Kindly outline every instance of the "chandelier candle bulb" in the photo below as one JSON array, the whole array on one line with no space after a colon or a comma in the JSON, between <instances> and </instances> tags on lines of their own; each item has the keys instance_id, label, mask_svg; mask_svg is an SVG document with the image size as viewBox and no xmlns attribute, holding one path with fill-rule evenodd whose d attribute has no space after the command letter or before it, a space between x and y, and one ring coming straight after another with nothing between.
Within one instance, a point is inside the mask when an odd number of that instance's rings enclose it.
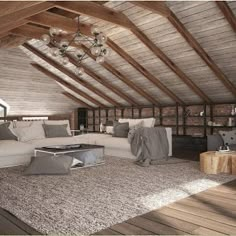
<instances>
[{"instance_id":1,"label":"chandelier candle bulb","mask_svg":"<svg viewBox=\"0 0 236 236\"><path fill-rule=\"evenodd\" d=\"M46 34L42 35L41 40L42 38L42 41L46 44L44 45L48 45L50 43L51 39L49 35Z\"/></svg>"},{"instance_id":2,"label":"chandelier candle bulb","mask_svg":"<svg viewBox=\"0 0 236 236\"><path fill-rule=\"evenodd\" d=\"M81 74L82 76L84 72L84 68L82 67L78 67L77 70L77 74L81 76Z\"/></svg>"},{"instance_id":3,"label":"chandelier candle bulb","mask_svg":"<svg viewBox=\"0 0 236 236\"><path fill-rule=\"evenodd\" d=\"M99 56L96 58L96 62L99 63L99 64L104 62L105 60L106 59L102 56Z\"/></svg>"},{"instance_id":4,"label":"chandelier candle bulb","mask_svg":"<svg viewBox=\"0 0 236 236\"><path fill-rule=\"evenodd\" d=\"M92 55L96 56L100 55L101 51L101 48L97 46L93 47L92 46L91 51Z\"/></svg>"},{"instance_id":5,"label":"chandelier candle bulb","mask_svg":"<svg viewBox=\"0 0 236 236\"><path fill-rule=\"evenodd\" d=\"M96 35L100 33L99 27L95 25L91 27L91 33L94 35Z\"/></svg>"},{"instance_id":6,"label":"chandelier candle bulb","mask_svg":"<svg viewBox=\"0 0 236 236\"><path fill-rule=\"evenodd\" d=\"M51 27L49 30L50 35L53 37L57 35L59 35L62 30L58 28L54 27Z\"/></svg>"},{"instance_id":7,"label":"chandelier candle bulb","mask_svg":"<svg viewBox=\"0 0 236 236\"><path fill-rule=\"evenodd\" d=\"M67 65L69 62L69 58L67 57L63 57L62 59L62 63L63 65Z\"/></svg>"}]
</instances>

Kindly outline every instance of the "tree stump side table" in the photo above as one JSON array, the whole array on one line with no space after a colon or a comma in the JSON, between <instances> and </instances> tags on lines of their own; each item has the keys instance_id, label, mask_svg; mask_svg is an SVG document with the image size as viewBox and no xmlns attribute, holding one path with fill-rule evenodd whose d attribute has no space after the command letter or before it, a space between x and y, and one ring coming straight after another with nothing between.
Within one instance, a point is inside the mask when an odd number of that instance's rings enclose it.
<instances>
[{"instance_id":1,"label":"tree stump side table","mask_svg":"<svg viewBox=\"0 0 236 236\"><path fill-rule=\"evenodd\" d=\"M213 151L209 151L200 154L200 170L205 173L208 174L217 174L221 173L236 174L236 152L225 153L221 153Z\"/></svg>"}]
</instances>

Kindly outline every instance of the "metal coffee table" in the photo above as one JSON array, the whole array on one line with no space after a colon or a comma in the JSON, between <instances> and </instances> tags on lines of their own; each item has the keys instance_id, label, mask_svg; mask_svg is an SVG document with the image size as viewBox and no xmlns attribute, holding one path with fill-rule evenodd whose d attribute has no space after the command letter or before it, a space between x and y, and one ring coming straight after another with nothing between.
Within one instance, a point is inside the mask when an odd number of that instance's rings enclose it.
<instances>
[{"instance_id":1,"label":"metal coffee table","mask_svg":"<svg viewBox=\"0 0 236 236\"><path fill-rule=\"evenodd\" d=\"M74 144L72 145L55 145L46 147L36 148L35 147L34 154L35 157L50 156L67 155L71 156L75 158L84 162L84 165L80 168L92 166L100 165L105 163L104 154L104 146L99 145L81 144ZM81 152L87 152L89 151L93 152L93 153L96 158L97 159L92 161L81 160Z\"/></svg>"}]
</instances>

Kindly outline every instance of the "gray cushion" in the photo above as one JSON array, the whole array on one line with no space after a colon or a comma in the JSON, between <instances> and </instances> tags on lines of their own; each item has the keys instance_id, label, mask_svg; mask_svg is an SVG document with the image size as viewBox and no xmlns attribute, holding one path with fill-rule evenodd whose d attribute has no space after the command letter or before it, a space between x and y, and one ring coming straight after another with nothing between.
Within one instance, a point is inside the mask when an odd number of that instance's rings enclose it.
<instances>
[{"instance_id":1,"label":"gray cushion","mask_svg":"<svg viewBox=\"0 0 236 236\"><path fill-rule=\"evenodd\" d=\"M25 175L59 175L68 174L72 165L73 159L73 157L65 155L60 155L58 156L48 156L36 157L32 157L31 162L24 172Z\"/></svg>"},{"instance_id":2,"label":"gray cushion","mask_svg":"<svg viewBox=\"0 0 236 236\"><path fill-rule=\"evenodd\" d=\"M10 122L6 122L8 123L4 123L0 125L0 140L17 140L17 137L13 134L9 128L10 124Z\"/></svg>"},{"instance_id":3,"label":"gray cushion","mask_svg":"<svg viewBox=\"0 0 236 236\"><path fill-rule=\"evenodd\" d=\"M43 124L43 126L45 133L46 138L63 137L69 137L70 135L68 134L67 127L68 125L67 124L59 125L51 125Z\"/></svg>"},{"instance_id":4,"label":"gray cushion","mask_svg":"<svg viewBox=\"0 0 236 236\"><path fill-rule=\"evenodd\" d=\"M97 160L97 158L94 152L92 151L87 151L83 152L79 152L76 156L76 158L83 162L83 163L85 166L88 165L92 165L96 164Z\"/></svg>"},{"instance_id":5,"label":"gray cushion","mask_svg":"<svg viewBox=\"0 0 236 236\"><path fill-rule=\"evenodd\" d=\"M236 151L236 144L231 144L233 145L229 145L230 150L235 151Z\"/></svg>"},{"instance_id":6,"label":"gray cushion","mask_svg":"<svg viewBox=\"0 0 236 236\"><path fill-rule=\"evenodd\" d=\"M113 133L113 137L126 137L126 138L128 137L129 127L129 123L127 122L125 123L121 123L114 121L113 126L114 124Z\"/></svg>"},{"instance_id":7,"label":"gray cushion","mask_svg":"<svg viewBox=\"0 0 236 236\"><path fill-rule=\"evenodd\" d=\"M236 130L231 130L233 131L219 131L219 133L223 139L224 140L224 144L227 145L236 144Z\"/></svg>"}]
</instances>

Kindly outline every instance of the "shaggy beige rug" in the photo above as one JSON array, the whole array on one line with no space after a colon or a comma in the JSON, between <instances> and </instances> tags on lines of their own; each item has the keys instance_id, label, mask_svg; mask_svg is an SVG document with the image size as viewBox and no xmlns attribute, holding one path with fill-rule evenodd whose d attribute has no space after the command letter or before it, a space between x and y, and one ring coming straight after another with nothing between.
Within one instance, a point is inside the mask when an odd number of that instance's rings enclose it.
<instances>
[{"instance_id":1,"label":"shaggy beige rug","mask_svg":"<svg viewBox=\"0 0 236 236\"><path fill-rule=\"evenodd\" d=\"M152 166L145 168L136 165L130 160L111 157L107 157L105 165L89 168L73 170L71 174L67 176L22 176L23 167L0 169L0 206L9 211L23 221L44 234L52 233L73 234L89 234L123 221L135 216L146 213L153 210L190 195L232 180L236 177L227 175L213 175L209 176L204 174L199 171L199 163L195 162L188 162L165 165Z\"/></svg>"}]
</instances>

